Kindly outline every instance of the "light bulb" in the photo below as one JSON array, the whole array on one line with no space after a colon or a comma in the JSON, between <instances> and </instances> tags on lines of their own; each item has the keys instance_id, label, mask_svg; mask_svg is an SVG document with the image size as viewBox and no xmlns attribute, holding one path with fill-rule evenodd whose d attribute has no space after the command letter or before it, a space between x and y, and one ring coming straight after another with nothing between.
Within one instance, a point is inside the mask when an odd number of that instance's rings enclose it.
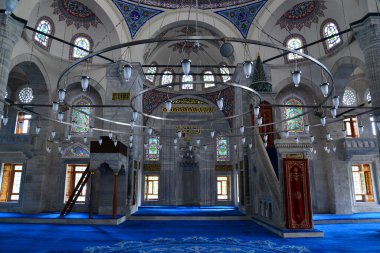
<instances>
[{"instance_id":1,"label":"light bulb","mask_svg":"<svg viewBox=\"0 0 380 253\"><path fill-rule=\"evenodd\" d=\"M248 147L249 145L249 149L252 149L253 145L252 143L249 143Z\"/></svg>"},{"instance_id":2,"label":"light bulb","mask_svg":"<svg viewBox=\"0 0 380 253\"><path fill-rule=\"evenodd\" d=\"M324 126L326 125L326 117L325 116L320 118L320 121L323 127Z\"/></svg>"},{"instance_id":3,"label":"light bulb","mask_svg":"<svg viewBox=\"0 0 380 253\"><path fill-rule=\"evenodd\" d=\"M133 147L133 143L131 141L129 144L129 148L132 149Z\"/></svg>"},{"instance_id":4,"label":"light bulb","mask_svg":"<svg viewBox=\"0 0 380 253\"><path fill-rule=\"evenodd\" d=\"M51 133L51 137L54 138L55 138L56 134L56 131L53 130Z\"/></svg>"},{"instance_id":5,"label":"light bulb","mask_svg":"<svg viewBox=\"0 0 380 253\"><path fill-rule=\"evenodd\" d=\"M129 64L127 64L123 66L123 71L124 79L127 81L129 81L131 77L132 73L132 71L133 67Z\"/></svg>"},{"instance_id":6,"label":"light bulb","mask_svg":"<svg viewBox=\"0 0 380 253\"><path fill-rule=\"evenodd\" d=\"M197 139L196 142L197 145L200 145L200 139Z\"/></svg>"},{"instance_id":7,"label":"light bulb","mask_svg":"<svg viewBox=\"0 0 380 253\"><path fill-rule=\"evenodd\" d=\"M336 152L336 148L337 150L336 146L333 146L333 152Z\"/></svg>"},{"instance_id":8,"label":"light bulb","mask_svg":"<svg viewBox=\"0 0 380 253\"><path fill-rule=\"evenodd\" d=\"M334 106L334 107L338 108L340 104L340 97L339 96L335 96L332 98L332 102Z\"/></svg>"},{"instance_id":9,"label":"light bulb","mask_svg":"<svg viewBox=\"0 0 380 253\"><path fill-rule=\"evenodd\" d=\"M243 136L241 140L243 145L244 143L245 145L246 140L245 136L244 138Z\"/></svg>"},{"instance_id":10,"label":"light bulb","mask_svg":"<svg viewBox=\"0 0 380 253\"><path fill-rule=\"evenodd\" d=\"M219 109L219 110L223 110L224 104L223 98L219 98L221 99L217 99L216 103L217 101L217 105Z\"/></svg>"},{"instance_id":11,"label":"light bulb","mask_svg":"<svg viewBox=\"0 0 380 253\"><path fill-rule=\"evenodd\" d=\"M177 132L178 139L179 138L183 137L182 136L182 132L181 131Z\"/></svg>"},{"instance_id":12,"label":"light bulb","mask_svg":"<svg viewBox=\"0 0 380 253\"><path fill-rule=\"evenodd\" d=\"M47 147L46 150L49 154L51 152L51 148L49 147Z\"/></svg>"},{"instance_id":13,"label":"light bulb","mask_svg":"<svg viewBox=\"0 0 380 253\"><path fill-rule=\"evenodd\" d=\"M241 131L239 132L243 135L245 130L244 126L242 125L239 130Z\"/></svg>"},{"instance_id":14,"label":"light bulb","mask_svg":"<svg viewBox=\"0 0 380 253\"><path fill-rule=\"evenodd\" d=\"M295 139L297 144L299 144L299 138L298 137Z\"/></svg>"},{"instance_id":15,"label":"light bulb","mask_svg":"<svg viewBox=\"0 0 380 253\"><path fill-rule=\"evenodd\" d=\"M92 134L93 132L93 127L91 125L89 128L89 133Z\"/></svg>"},{"instance_id":16,"label":"light bulb","mask_svg":"<svg viewBox=\"0 0 380 253\"><path fill-rule=\"evenodd\" d=\"M330 109L331 110L331 114L333 118L336 118L337 112L337 110L335 106Z\"/></svg>"},{"instance_id":17,"label":"light bulb","mask_svg":"<svg viewBox=\"0 0 380 253\"><path fill-rule=\"evenodd\" d=\"M257 118L258 124L258 125L262 125L263 121L263 118L261 116Z\"/></svg>"},{"instance_id":18,"label":"light bulb","mask_svg":"<svg viewBox=\"0 0 380 253\"><path fill-rule=\"evenodd\" d=\"M102 145L103 141L101 137L100 136L98 142L100 146Z\"/></svg>"},{"instance_id":19,"label":"light bulb","mask_svg":"<svg viewBox=\"0 0 380 253\"><path fill-rule=\"evenodd\" d=\"M215 131L214 130L210 132L211 138L214 138L215 134Z\"/></svg>"},{"instance_id":20,"label":"light bulb","mask_svg":"<svg viewBox=\"0 0 380 253\"><path fill-rule=\"evenodd\" d=\"M59 121L62 121L64 117L64 112L59 112L57 117Z\"/></svg>"},{"instance_id":21,"label":"light bulb","mask_svg":"<svg viewBox=\"0 0 380 253\"><path fill-rule=\"evenodd\" d=\"M7 124L9 119L7 115L4 115L2 121L5 127Z\"/></svg>"},{"instance_id":22,"label":"light bulb","mask_svg":"<svg viewBox=\"0 0 380 253\"><path fill-rule=\"evenodd\" d=\"M175 144L174 149L175 150L177 150L177 146Z\"/></svg>"},{"instance_id":23,"label":"light bulb","mask_svg":"<svg viewBox=\"0 0 380 253\"><path fill-rule=\"evenodd\" d=\"M60 146L58 146L58 151L61 152L62 151L62 147Z\"/></svg>"},{"instance_id":24,"label":"light bulb","mask_svg":"<svg viewBox=\"0 0 380 253\"><path fill-rule=\"evenodd\" d=\"M184 75L186 76L190 74L191 66L191 60L189 59L183 59L181 62L182 67Z\"/></svg>"},{"instance_id":25,"label":"light bulb","mask_svg":"<svg viewBox=\"0 0 380 253\"><path fill-rule=\"evenodd\" d=\"M87 139L88 140L86 136L83 137L83 142L86 143L87 143Z\"/></svg>"},{"instance_id":26,"label":"light bulb","mask_svg":"<svg viewBox=\"0 0 380 253\"><path fill-rule=\"evenodd\" d=\"M203 148L205 152L207 149L207 145L204 145Z\"/></svg>"},{"instance_id":27,"label":"light bulb","mask_svg":"<svg viewBox=\"0 0 380 253\"><path fill-rule=\"evenodd\" d=\"M358 129L359 127L359 133L362 134L363 134L364 130L364 126L363 125L359 125Z\"/></svg>"},{"instance_id":28,"label":"light bulb","mask_svg":"<svg viewBox=\"0 0 380 253\"><path fill-rule=\"evenodd\" d=\"M299 87L300 81L301 83L301 75L303 73L299 70L294 70L292 73L292 79L295 87Z\"/></svg>"},{"instance_id":29,"label":"light bulb","mask_svg":"<svg viewBox=\"0 0 380 253\"><path fill-rule=\"evenodd\" d=\"M321 84L320 87L322 93L324 97L327 97L329 92L329 83L325 82Z\"/></svg>"},{"instance_id":30,"label":"light bulb","mask_svg":"<svg viewBox=\"0 0 380 253\"><path fill-rule=\"evenodd\" d=\"M59 109L59 102L55 102L55 100L52 104L52 109L54 113L57 113Z\"/></svg>"},{"instance_id":31,"label":"light bulb","mask_svg":"<svg viewBox=\"0 0 380 253\"><path fill-rule=\"evenodd\" d=\"M263 137L263 139L266 143L268 140L268 135L266 133Z\"/></svg>"},{"instance_id":32,"label":"light bulb","mask_svg":"<svg viewBox=\"0 0 380 253\"><path fill-rule=\"evenodd\" d=\"M289 132L287 130L285 133L285 137L288 138L289 136Z\"/></svg>"},{"instance_id":33,"label":"light bulb","mask_svg":"<svg viewBox=\"0 0 380 253\"><path fill-rule=\"evenodd\" d=\"M70 142L72 136L70 135L72 134L69 134L68 133L67 138Z\"/></svg>"},{"instance_id":34,"label":"light bulb","mask_svg":"<svg viewBox=\"0 0 380 253\"><path fill-rule=\"evenodd\" d=\"M65 100L66 90L64 89L60 89L59 88L58 93L59 102L63 102Z\"/></svg>"},{"instance_id":35,"label":"light bulb","mask_svg":"<svg viewBox=\"0 0 380 253\"><path fill-rule=\"evenodd\" d=\"M118 144L118 141L116 140L113 141L114 143L115 148Z\"/></svg>"},{"instance_id":36,"label":"light bulb","mask_svg":"<svg viewBox=\"0 0 380 253\"><path fill-rule=\"evenodd\" d=\"M40 132L41 129L38 125L35 129L36 134L38 135Z\"/></svg>"},{"instance_id":37,"label":"light bulb","mask_svg":"<svg viewBox=\"0 0 380 253\"><path fill-rule=\"evenodd\" d=\"M315 140L315 137L314 136L310 136L310 140L312 144Z\"/></svg>"},{"instance_id":38,"label":"light bulb","mask_svg":"<svg viewBox=\"0 0 380 253\"><path fill-rule=\"evenodd\" d=\"M244 73L246 77L246 78L250 78L251 74L252 74L253 62L251 61L246 61L243 63L243 67Z\"/></svg>"},{"instance_id":39,"label":"light bulb","mask_svg":"<svg viewBox=\"0 0 380 253\"><path fill-rule=\"evenodd\" d=\"M191 144L189 147L190 152L191 150L192 152L193 147Z\"/></svg>"},{"instance_id":40,"label":"light bulb","mask_svg":"<svg viewBox=\"0 0 380 253\"><path fill-rule=\"evenodd\" d=\"M18 1L16 0L6 0L5 3L5 10L6 8L5 14L9 15L13 13L16 8L17 4Z\"/></svg>"},{"instance_id":41,"label":"light bulb","mask_svg":"<svg viewBox=\"0 0 380 253\"><path fill-rule=\"evenodd\" d=\"M166 99L165 105L167 112L170 112L172 107L172 102L169 98L167 101Z\"/></svg>"},{"instance_id":42,"label":"light bulb","mask_svg":"<svg viewBox=\"0 0 380 253\"><path fill-rule=\"evenodd\" d=\"M328 131L328 133L326 133L326 139L329 140L331 139L331 135Z\"/></svg>"},{"instance_id":43,"label":"light bulb","mask_svg":"<svg viewBox=\"0 0 380 253\"><path fill-rule=\"evenodd\" d=\"M234 144L233 146L234 150L237 150L237 144Z\"/></svg>"},{"instance_id":44,"label":"light bulb","mask_svg":"<svg viewBox=\"0 0 380 253\"><path fill-rule=\"evenodd\" d=\"M131 121L130 124L131 129L133 130L135 126L135 121Z\"/></svg>"},{"instance_id":45,"label":"light bulb","mask_svg":"<svg viewBox=\"0 0 380 253\"><path fill-rule=\"evenodd\" d=\"M178 143L178 139L176 138L175 137L173 141L175 145Z\"/></svg>"},{"instance_id":46,"label":"light bulb","mask_svg":"<svg viewBox=\"0 0 380 253\"><path fill-rule=\"evenodd\" d=\"M308 134L309 134L310 130L310 125L307 124L303 127L305 127L305 133Z\"/></svg>"},{"instance_id":47,"label":"light bulb","mask_svg":"<svg viewBox=\"0 0 380 253\"><path fill-rule=\"evenodd\" d=\"M111 133L110 131L108 134L109 139L112 139L113 135L112 131Z\"/></svg>"},{"instance_id":48,"label":"light bulb","mask_svg":"<svg viewBox=\"0 0 380 253\"><path fill-rule=\"evenodd\" d=\"M132 120L131 121L135 122L136 121L138 116L138 112L134 110L132 113L132 118L131 116Z\"/></svg>"},{"instance_id":49,"label":"light bulb","mask_svg":"<svg viewBox=\"0 0 380 253\"><path fill-rule=\"evenodd\" d=\"M260 106L256 106L255 108L254 106L254 116L257 118L259 116L260 110Z\"/></svg>"},{"instance_id":50,"label":"light bulb","mask_svg":"<svg viewBox=\"0 0 380 253\"><path fill-rule=\"evenodd\" d=\"M145 143L144 145L144 149L146 149L147 150L149 146L147 146L149 145Z\"/></svg>"},{"instance_id":51,"label":"light bulb","mask_svg":"<svg viewBox=\"0 0 380 253\"><path fill-rule=\"evenodd\" d=\"M129 136L129 141L132 142L134 138L134 136L132 135Z\"/></svg>"},{"instance_id":52,"label":"light bulb","mask_svg":"<svg viewBox=\"0 0 380 253\"><path fill-rule=\"evenodd\" d=\"M82 76L81 79L81 85L83 92L86 92L88 88L89 84L89 77L87 76Z\"/></svg>"},{"instance_id":53,"label":"light bulb","mask_svg":"<svg viewBox=\"0 0 380 253\"><path fill-rule=\"evenodd\" d=\"M153 130L150 126L148 129L148 135L151 136L153 132Z\"/></svg>"}]
</instances>

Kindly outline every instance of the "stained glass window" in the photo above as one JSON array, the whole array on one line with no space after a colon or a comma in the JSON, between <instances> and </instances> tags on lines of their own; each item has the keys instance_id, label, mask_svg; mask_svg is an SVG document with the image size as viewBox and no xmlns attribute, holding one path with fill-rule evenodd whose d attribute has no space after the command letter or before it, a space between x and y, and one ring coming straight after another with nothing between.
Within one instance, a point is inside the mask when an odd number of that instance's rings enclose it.
<instances>
[{"instance_id":1,"label":"stained glass window","mask_svg":"<svg viewBox=\"0 0 380 253\"><path fill-rule=\"evenodd\" d=\"M146 160L151 161L159 161L159 157L160 151L159 147L160 143L159 137L150 137L148 141L148 148L146 151Z\"/></svg>"},{"instance_id":2,"label":"stained glass window","mask_svg":"<svg viewBox=\"0 0 380 253\"><path fill-rule=\"evenodd\" d=\"M292 37L287 41L286 46L290 49L298 51L298 52L303 53L304 53L304 50L302 49L296 50L296 49L301 47L303 46L303 42L302 42L301 38L296 37ZM293 60L300 59L303 57L296 54L291 53L287 55L288 59L289 60Z\"/></svg>"},{"instance_id":3,"label":"stained glass window","mask_svg":"<svg viewBox=\"0 0 380 253\"><path fill-rule=\"evenodd\" d=\"M290 133L303 133L304 131L304 118L305 117L302 116L286 121L286 130ZM289 119L297 116L303 114L303 108L301 107L285 107L284 111L284 115L285 119ZM302 105L302 103L299 99L295 98L291 98L287 100L286 99L285 105Z\"/></svg>"},{"instance_id":4,"label":"stained glass window","mask_svg":"<svg viewBox=\"0 0 380 253\"><path fill-rule=\"evenodd\" d=\"M71 132L79 134L84 134L89 132L90 124L90 116L86 114L91 114L92 110L91 107L78 107L72 110L71 118L71 121L75 121L76 125L75 126L71 126ZM87 105L92 105L91 101L87 98L85 97L80 98L75 104L76 105L86 106Z\"/></svg>"},{"instance_id":5,"label":"stained glass window","mask_svg":"<svg viewBox=\"0 0 380 253\"><path fill-rule=\"evenodd\" d=\"M79 37L74 40L74 44L79 47L80 47L89 51L90 49L90 42L87 38L83 37ZM76 47L74 47L73 52L73 57L76 58L82 58L88 55L89 53L86 51Z\"/></svg>"},{"instance_id":6,"label":"stained glass window","mask_svg":"<svg viewBox=\"0 0 380 253\"><path fill-rule=\"evenodd\" d=\"M163 85L169 84L173 82L173 72L169 70L165 70L167 71L164 71L161 82L162 86Z\"/></svg>"},{"instance_id":7,"label":"stained glass window","mask_svg":"<svg viewBox=\"0 0 380 253\"><path fill-rule=\"evenodd\" d=\"M50 22L47 20L43 19L39 21L39 22L37 25L36 30L47 34L51 34L52 32L52 26ZM34 40L39 43L45 47L48 47L49 39L49 37L43 34L39 33L35 33Z\"/></svg>"},{"instance_id":8,"label":"stained glass window","mask_svg":"<svg viewBox=\"0 0 380 253\"><path fill-rule=\"evenodd\" d=\"M329 37L340 32L336 24L332 22L328 22L323 28L323 33L324 37ZM329 50L330 49L337 45L341 42L341 37L338 35L326 40L326 44Z\"/></svg>"},{"instance_id":9,"label":"stained glass window","mask_svg":"<svg viewBox=\"0 0 380 253\"><path fill-rule=\"evenodd\" d=\"M225 137L218 137L217 140L217 161L229 161L229 148L228 139Z\"/></svg>"},{"instance_id":10,"label":"stained glass window","mask_svg":"<svg viewBox=\"0 0 380 253\"><path fill-rule=\"evenodd\" d=\"M354 91L350 89L346 89L344 93L342 101L344 105L349 106L355 105L357 101L356 95Z\"/></svg>"},{"instance_id":11,"label":"stained glass window","mask_svg":"<svg viewBox=\"0 0 380 253\"><path fill-rule=\"evenodd\" d=\"M20 102L25 103L31 103L33 101L34 97L33 93L33 89L29 87L28 87L21 89L21 91L19 93L19 98Z\"/></svg>"},{"instance_id":12,"label":"stained glass window","mask_svg":"<svg viewBox=\"0 0 380 253\"><path fill-rule=\"evenodd\" d=\"M222 78L223 82L227 82L231 80L229 68L225 66L221 66L223 67L220 67L220 73L222 74Z\"/></svg>"},{"instance_id":13,"label":"stained glass window","mask_svg":"<svg viewBox=\"0 0 380 253\"><path fill-rule=\"evenodd\" d=\"M153 65L149 67L148 66L146 77L146 79L152 83L154 82L155 75L157 71L157 67Z\"/></svg>"},{"instance_id":14,"label":"stained glass window","mask_svg":"<svg viewBox=\"0 0 380 253\"><path fill-rule=\"evenodd\" d=\"M203 76L204 86L206 88L216 87L215 86L215 78L212 72L213 71L205 71Z\"/></svg>"},{"instance_id":15,"label":"stained glass window","mask_svg":"<svg viewBox=\"0 0 380 253\"><path fill-rule=\"evenodd\" d=\"M191 75L183 75L182 78L182 89L186 90L190 90L194 88L193 83L193 76Z\"/></svg>"}]
</instances>

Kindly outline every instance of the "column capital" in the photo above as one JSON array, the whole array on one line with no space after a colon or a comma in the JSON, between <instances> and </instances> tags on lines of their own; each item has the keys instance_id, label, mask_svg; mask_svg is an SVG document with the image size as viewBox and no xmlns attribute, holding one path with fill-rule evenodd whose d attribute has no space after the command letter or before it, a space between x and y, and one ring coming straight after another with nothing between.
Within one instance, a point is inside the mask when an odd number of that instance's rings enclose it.
<instances>
[{"instance_id":1,"label":"column capital","mask_svg":"<svg viewBox=\"0 0 380 253\"><path fill-rule=\"evenodd\" d=\"M353 23L351 24L351 28L355 37L358 41L361 48L364 51L375 46L379 46L380 48L380 16L377 12L376 14L372 14L368 15L361 20Z\"/></svg>"},{"instance_id":2,"label":"column capital","mask_svg":"<svg viewBox=\"0 0 380 253\"><path fill-rule=\"evenodd\" d=\"M7 39L11 41L13 43L12 46L16 43L21 36L23 30L26 24L27 23L22 20L17 18L12 15L8 15L4 13L0 13L0 38L3 39Z\"/></svg>"}]
</instances>

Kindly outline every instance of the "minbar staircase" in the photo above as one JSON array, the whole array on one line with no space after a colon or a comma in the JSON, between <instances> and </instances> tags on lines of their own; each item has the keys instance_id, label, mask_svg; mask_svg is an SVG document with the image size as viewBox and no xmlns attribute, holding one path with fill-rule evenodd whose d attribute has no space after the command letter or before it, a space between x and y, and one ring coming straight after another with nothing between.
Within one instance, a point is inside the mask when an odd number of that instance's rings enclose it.
<instances>
[{"instance_id":1,"label":"minbar staircase","mask_svg":"<svg viewBox=\"0 0 380 253\"><path fill-rule=\"evenodd\" d=\"M72 210L79 196L87 182L90 177L91 172L90 174L89 165L84 172L81 177L70 196L63 209L60 214L60 217L62 217L69 214Z\"/></svg>"}]
</instances>

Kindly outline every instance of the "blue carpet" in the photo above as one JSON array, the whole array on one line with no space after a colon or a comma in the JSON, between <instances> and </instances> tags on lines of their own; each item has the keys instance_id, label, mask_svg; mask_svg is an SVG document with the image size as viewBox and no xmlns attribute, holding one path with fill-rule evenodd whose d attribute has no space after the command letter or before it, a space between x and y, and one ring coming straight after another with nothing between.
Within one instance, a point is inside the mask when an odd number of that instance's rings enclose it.
<instances>
[{"instance_id":1,"label":"blue carpet","mask_svg":"<svg viewBox=\"0 0 380 253\"><path fill-rule=\"evenodd\" d=\"M380 224L345 224L317 225L316 228L325 232L325 238L293 239L286 239L280 238L251 221L128 221L118 226L92 225L55 225L33 224L0 224L0 252L118 252L128 252L193 253L213 252L217 253L248 252L260 253L265 252L278 252L282 253L295 252L357 252L380 253Z\"/></svg>"},{"instance_id":2,"label":"blue carpet","mask_svg":"<svg viewBox=\"0 0 380 253\"><path fill-rule=\"evenodd\" d=\"M322 220L353 220L372 219L380 219L380 212L375 212L371 213L364 213L344 214L314 214L313 216L313 220L317 221Z\"/></svg>"},{"instance_id":3,"label":"blue carpet","mask_svg":"<svg viewBox=\"0 0 380 253\"><path fill-rule=\"evenodd\" d=\"M19 218L40 219L58 219L62 217L58 216L61 214L57 212L52 212L54 213L44 213L32 214L12 213L0 213L0 222L2 218ZM66 215L62 218L69 219L88 219L88 213L79 213L73 212L68 215ZM93 218L96 219L113 219L111 215L94 215ZM119 215L118 217L119 219L123 216Z\"/></svg>"},{"instance_id":4,"label":"blue carpet","mask_svg":"<svg viewBox=\"0 0 380 253\"><path fill-rule=\"evenodd\" d=\"M192 207L170 206L144 206L139 208L137 212L132 215L135 216L243 216L244 214L239 211L237 207L231 206L212 206Z\"/></svg>"}]
</instances>

